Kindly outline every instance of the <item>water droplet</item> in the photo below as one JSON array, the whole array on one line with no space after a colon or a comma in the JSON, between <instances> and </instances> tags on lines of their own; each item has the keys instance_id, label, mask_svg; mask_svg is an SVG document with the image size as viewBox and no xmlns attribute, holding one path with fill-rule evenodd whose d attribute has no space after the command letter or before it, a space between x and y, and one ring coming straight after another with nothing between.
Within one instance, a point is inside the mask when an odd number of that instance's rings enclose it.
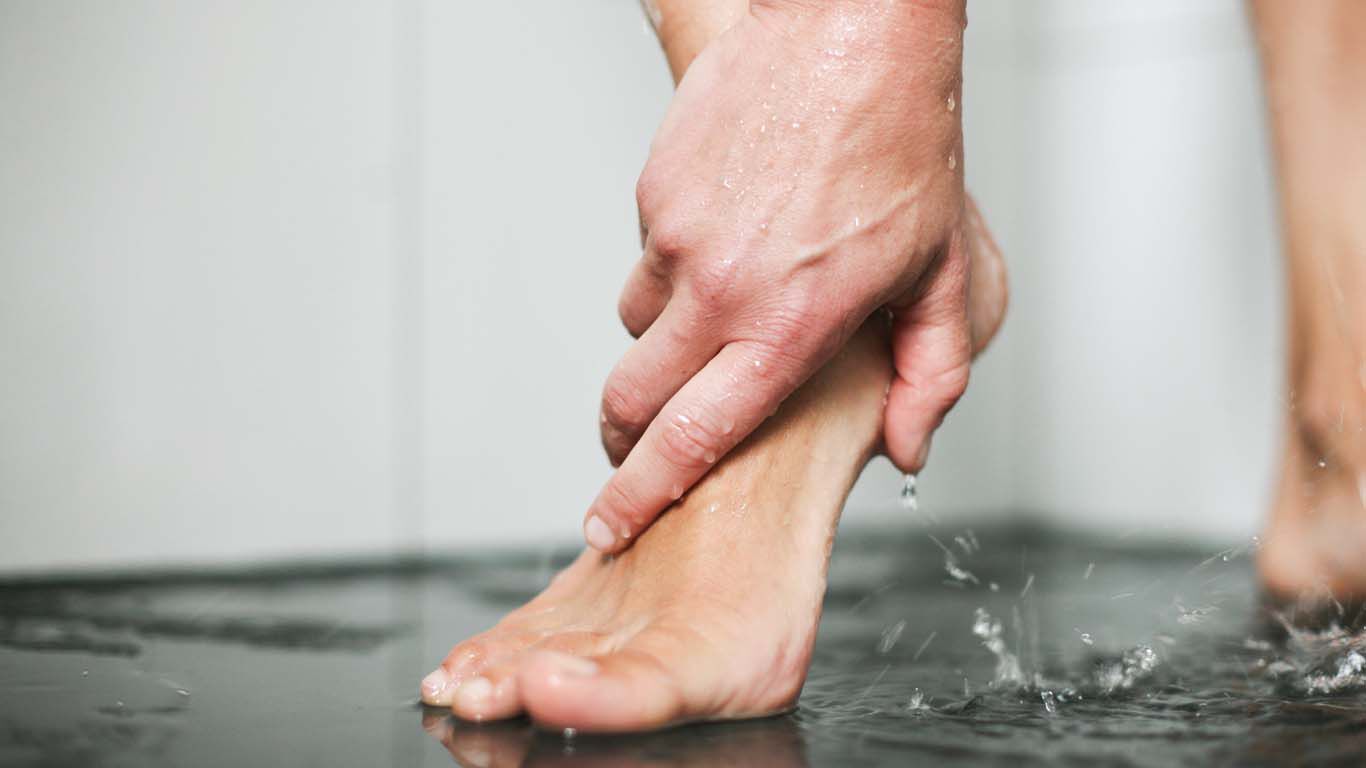
<instances>
[{"instance_id":1,"label":"water droplet","mask_svg":"<svg viewBox=\"0 0 1366 768\"><path fill-rule=\"evenodd\" d=\"M1057 711L1057 703L1055 694L1051 691L1045 690L1040 692L1040 697L1043 703L1045 710L1050 714L1055 714Z\"/></svg>"},{"instance_id":2,"label":"water droplet","mask_svg":"<svg viewBox=\"0 0 1366 768\"><path fill-rule=\"evenodd\" d=\"M577 734L577 730L574 728L565 728L562 732L563 738L567 740L571 740L575 738Z\"/></svg>"},{"instance_id":3,"label":"water droplet","mask_svg":"<svg viewBox=\"0 0 1366 768\"><path fill-rule=\"evenodd\" d=\"M900 495L900 502L903 509L913 512L918 509L916 478L914 474L907 474L904 478L903 485Z\"/></svg>"},{"instance_id":4,"label":"water droplet","mask_svg":"<svg viewBox=\"0 0 1366 768\"><path fill-rule=\"evenodd\" d=\"M1085 645L1090 646L1094 645L1094 640L1091 634L1086 632L1081 632L1078 628L1073 629L1078 632L1080 641Z\"/></svg>"},{"instance_id":5,"label":"water droplet","mask_svg":"<svg viewBox=\"0 0 1366 768\"><path fill-rule=\"evenodd\" d=\"M879 654L886 654L894 647L902 634L906 626L905 620L900 620L883 630L877 649Z\"/></svg>"},{"instance_id":6,"label":"water droplet","mask_svg":"<svg viewBox=\"0 0 1366 768\"><path fill-rule=\"evenodd\" d=\"M1095 568L1095 562L1089 562L1086 568L1083 576L1083 580L1089 580Z\"/></svg>"},{"instance_id":7,"label":"water droplet","mask_svg":"<svg viewBox=\"0 0 1366 768\"><path fill-rule=\"evenodd\" d=\"M912 693L909 701L907 707L908 710L921 710L927 708L924 702L924 696L922 692L919 688L915 688Z\"/></svg>"},{"instance_id":8,"label":"water droplet","mask_svg":"<svg viewBox=\"0 0 1366 768\"><path fill-rule=\"evenodd\" d=\"M1178 623L1184 625L1194 625L1202 622L1210 615L1218 611L1218 607L1214 605L1194 608L1187 608L1179 603L1175 606L1178 614L1177 619Z\"/></svg>"},{"instance_id":9,"label":"water droplet","mask_svg":"<svg viewBox=\"0 0 1366 768\"><path fill-rule=\"evenodd\" d=\"M956 101L954 95L950 94L947 100L947 108L950 113L954 112L956 108Z\"/></svg>"},{"instance_id":10,"label":"water droplet","mask_svg":"<svg viewBox=\"0 0 1366 768\"><path fill-rule=\"evenodd\" d=\"M948 167L952 170L956 168L957 163L955 154L951 153L948 158Z\"/></svg>"}]
</instances>

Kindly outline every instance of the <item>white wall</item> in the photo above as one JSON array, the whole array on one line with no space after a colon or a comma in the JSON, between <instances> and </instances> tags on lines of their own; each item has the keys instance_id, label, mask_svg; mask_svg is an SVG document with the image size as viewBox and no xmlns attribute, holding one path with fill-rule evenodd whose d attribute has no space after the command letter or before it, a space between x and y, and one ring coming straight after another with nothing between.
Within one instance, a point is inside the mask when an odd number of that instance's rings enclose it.
<instances>
[{"instance_id":1,"label":"white wall","mask_svg":"<svg viewBox=\"0 0 1366 768\"><path fill-rule=\"evenodd\" d=\"M637 253L632 187L671 87L634 0L511 3L369 2L0 1L0 558L0 570L369 552L576 536L582 510L608 472L595 438L599 384L627 341L614 316L616 290ZM998 345L979 366L971 392L938 439L923 498L944 516L1015 510L1112 530L1242 536L1254 529L1269 483L1279 377L1279 294L1269 179L1253 52L1237 0L1130 2L971 0L965 99L969 180L1008 254L1014 280L1013 312ZM854 496L854 518L891 514L899 480L884 461L869 471Z\"/></svg>"},{"instance_id":2,"label":"white wall","mask_svg":"<svg viewBox=\"0 0 1366 768\"><path fill-rule=\"evenodd\" d=\"M162 0L14 2L0 4L0 468L0 569L172 560L199 561L389 547L394 537L391 507L392 163L391 9L381 4L315 2L185 3Z\"/></svg>"}]
</instances>

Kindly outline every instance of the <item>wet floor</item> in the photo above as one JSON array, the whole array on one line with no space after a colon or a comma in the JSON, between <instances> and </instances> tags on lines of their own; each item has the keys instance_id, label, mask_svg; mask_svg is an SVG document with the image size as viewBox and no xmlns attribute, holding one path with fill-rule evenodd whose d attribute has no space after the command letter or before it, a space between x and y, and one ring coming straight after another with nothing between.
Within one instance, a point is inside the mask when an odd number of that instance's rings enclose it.
<instances>
[{"instance_id":1,"label":"wet floor","mask_svg":"<svg viewBox=\"0 0 1366 768\"><path fill-rule=\"evenodd\" d=\"M540 733L524 722L473 727L416 705L415 684L455 640L480 630L539 589L568 552L511 553L439 560L7 583L0 587L0 765L754 765L783 766L953 764L1203 765L1362 764L1366 740L1366 640L1344 631L1286 633L1258 602L1248 543L1221 550L1149 545L1026 529L926 529L909 524L899 530L848 531L837 548L813 669L796 713L747 723L694 726L658 734L609 738Z\"/></svg>"}]
</instances>

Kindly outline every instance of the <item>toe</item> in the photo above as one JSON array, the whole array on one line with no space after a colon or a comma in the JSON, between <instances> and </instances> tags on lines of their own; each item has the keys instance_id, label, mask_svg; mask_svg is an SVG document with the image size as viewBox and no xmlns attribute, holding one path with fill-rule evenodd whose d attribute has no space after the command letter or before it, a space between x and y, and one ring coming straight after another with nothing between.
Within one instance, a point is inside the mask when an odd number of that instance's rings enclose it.
<instances>
[{"instance_id":1,"label":"toe","mask_svg":"<svg viewBox=\"0 0 1366 768\"><path fill-rule=\"evenodd\" d=\"M423 703L434 706L448 707L452 705L465 681L482 673L484 669L524 650L535 642L535 638L529 637L524 633L501 631L496 628L454 646L438 667L423 678L420 685L420 695Z\"/></svg>"},{"instance_id":2,"label":"toe","mask_svg":"<svg viewBox=\"0 0 1366 768\"><path fill-rule=\"evenodd\" d=\"M610 643L610 638L602 633L576 631L547 635L532 643L523 642L523 647L516 653L503 653L498 662L461 668L466 672L451 696L450 705L454 714L465 720L484 721L511 718L521 713L523 708L518 692L518 674L533 652L546 651L577 655L589 655L600 652Z\"/></svg>"},{"instance_id":3,"label":"toe","mask_svg":"<svg viewBox=\"0 0 1366 768\"><path fill-rule=\"evenodd\" d=\"M556 728L574 728L587 731L635 731L661 727L684 718L684 694L671 670L655 656L641 650L627 648L620 651L594 658L542 650L530 652L518 675L524 709L541 725Z\"/></svg>"},{"instance_id":4,"label":"toe","mask_svg":"<svg viewBox=\"0 0 1366 768\"><path fill-rule=\"evenodd\" d=\"M451 702L451 708L455 715L466 720L480 721L504 719L518 715L521 710L517 693L517 659L483 669L478 675L464 679L456 691Z\"/></svg>"}]
</instances>

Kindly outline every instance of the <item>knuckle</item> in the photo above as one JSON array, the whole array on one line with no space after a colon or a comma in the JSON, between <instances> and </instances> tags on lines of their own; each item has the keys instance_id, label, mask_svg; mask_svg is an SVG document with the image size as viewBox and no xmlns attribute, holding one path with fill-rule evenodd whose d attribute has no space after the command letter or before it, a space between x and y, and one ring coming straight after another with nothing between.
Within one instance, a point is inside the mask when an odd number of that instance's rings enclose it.
<instances>
[{"instance_id":1,"label":"knuckle","mask_svg":"<svg viewBox=\"0 0 1366 768\"><path fill-rule=\"evenodd\" d=\"M776 363L789 362L804 366L809 360L826 358L835 353L841 341L842 319L829 317L830 310L810 290L789 291L763 320L760 351Z\"/></svg>"},{"instance_id":2,"label":"knuckle","mask_svg":"<svg viewBox=\"0 0 1366 768\"><path fill-rule=\"evenodd\" d=\"M659 262L661 268L667 269L669 265L680 260L692 247L690 229L680 217L666 212L648 220L650 246Z\"/></svg>"},{"instance_id":3,"label":"knuckle","mask_svg":"<svg viewBox=\"0 0 1366 768\"><path fill-rule=\"evenodd\" d=\"M661 177L654 164L647 163L637 180L635 188L635 197L638 209L641 215L647 222L659 201L663 190Z\"/></svg>"},{"instance_id":4,"label":"knuckle","mask_svg":"<svg viewBox=\"0 0 1366 768\"><path fill-rule=\"evenodd\" d=\"M617 372L612 375L604 386L601 401L601 411L604 425L628 434L638 432L649 418L640 390L632 384L627 376Z\"/></svg>"},{"instance_id":5,"label":"knuckle","mask_svg":"<svg viewBox=\"0 0 1366 768\"><path fill-rule=\"evenodd\" d=\"M620 322L633 337L638 337L643 334L646 324L643 314L639 309L632 297L623 294L618 301L617 312Z\"/></svg>"},{"instance_id":6,"label":"knuckle","mask_svg":"<svg viewBox=\"0 0 1366 768\"><path fill-rule=\"evenodd\" d=\"M965 394L970 378L970 364L962 363L948 367L929 376L925 381L922 389L933 403L945 409L952 407Z\"/></svg>"},{"instance_id":7,"label":"knuckle","mask_svg":"<svg viewBox=\"0 0 1366 768\"><path fill-rule=\"evenodd\" d=\"M768 334L772 339L786 346L812 343L815 339L813 332L821 324L820 319L827 310L826 303L813 289L807 286L792 286L785 291L773 311L771 319L765 324Z\"/></svg>"},{"instance_id":8,"label":"knuckle","mask_svg":"<svg viewBox=\"0 0 1366 768\"><path fill-rule=\"evenodd\" d=\"M618 520L625 523L634 529L638 529L649 522L645 507L636 493L628 487L617 475L604 488L603 499L607 508L613 511Z\"/></svg>"},{"instance_id":9,"label":"knuckle","mask_svg":"<svg viewBox=\"0 0 1366 768\"><path fill-rule=\"evenodd\" d=\"M707 315L716 314L726 305L734 289L733 265L717 262L703 266L692 274L689 281L690 294L695 304Z\"/></svg>"},{"instance_id":10,"label":"knuckle","mask_svg":"<svg viewBox=\"0 0 1366 768\"><path fill-rule=\"evenodd\" d=\"M668 420L661 434L660 451L662 458L675 468L687 472L695 472L704 469L714 463L724 452L727 446L726 430L718 425L718 420L708 417L690 416L680 412Z\"/></svg>"}]
</instances>

